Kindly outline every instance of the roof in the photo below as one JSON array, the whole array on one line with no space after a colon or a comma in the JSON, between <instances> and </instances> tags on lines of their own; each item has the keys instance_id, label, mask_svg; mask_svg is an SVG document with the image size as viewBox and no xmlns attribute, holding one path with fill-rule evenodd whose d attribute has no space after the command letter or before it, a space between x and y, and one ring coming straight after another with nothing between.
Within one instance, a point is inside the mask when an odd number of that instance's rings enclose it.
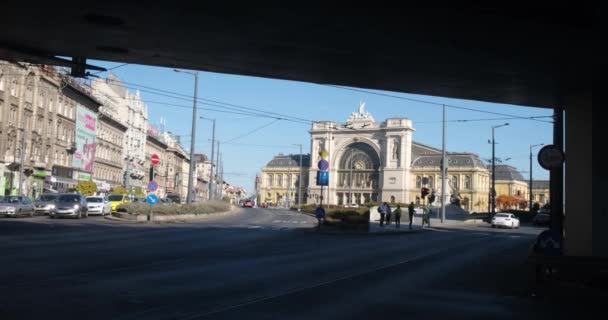
<instances>
[{"instance_id":1,"label":"roof","mask_svg":"<svg viewBox=\"0 0 608 320\"><path fill-rule=\"evenodd\" d=\"M442 150L423 144L418 142L412 141L412 158L416 158L417 156L428 155L441 154Z\"/></svg>"},{"instance_id":2,"label":"roof","mask_svg":"<svg viewBox=\"0 0 608 320\"><path fill-rule=\"evenodd\" d=\"M476 154L468 153L459 153L457 154L447 154L446 156L448 163L448 167L452 166L459 167L484 168L485 170L486 166L485 164ZM428 155L418 156L412 160L412 167L426 167L430 166L439 167L441 163L441 154L437 155Z\"/></svg>"},{"instance_id":3,"label":"roof","mask_svg":"<svg viewBox=\"0 0 608 320\"><path fill-rule=\"evenodd\" d=\"M520 172L514 167L507 165L497 165L495 166L496 176L496 180L507 180L514 181L512 180L521 181L526 181ZM488 166L488 169L491 170L491 166Z\"/></svg>"},{"instance_id":4,"label":"roof","mask_svg":"<svg viewBox=\"0 0 608 320\"><path fill-rule=\"evenodd\" d=\"M548 180L533 180L533 190L542 189L550 189L550 181ZM529 186L529 183L528 184Z\"/></svg>"},{"instance_id":5,"label":"roof","mask_svg":"<svg viewBox=\"0 0 608 320\"><path fill-rule=\"evenodd\" d=\"M300 155L298 154L292 154L288 155L278 155L273 158L265 167L299 167ZM302 168L310 167L310 154L302 154Z\"/></svg>"},{"instance_id":6,"label":"roof","mask_svg":"<svg viewBox=\"0 0 608 320\"><path fill-rule=\"evenodd\" d=\"M209 160L209 158L204 154L194 154L194 158L197 163L201 163Z\"/></svg>"}]
</instances>

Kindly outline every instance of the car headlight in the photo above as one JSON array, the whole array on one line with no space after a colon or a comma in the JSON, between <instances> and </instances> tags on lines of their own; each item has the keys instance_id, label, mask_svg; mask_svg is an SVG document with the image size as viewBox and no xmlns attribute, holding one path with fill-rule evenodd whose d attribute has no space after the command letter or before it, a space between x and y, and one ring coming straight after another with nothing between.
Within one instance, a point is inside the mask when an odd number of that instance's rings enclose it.
<instances>
[{"instance_id":1,"label":"car headlight","mask_svg":"<svg viewBox=\"0 0 608 320\"><path fill-rule=\"evenodd\" d=\"M15 208L13 207L9 207L8 206L7 211L15 211Z\"/></svg>"},{"instance_id":2,"label":"car headlight","mask_svg":"<svg viewBox=\"0 0 608 320\"><path fill-rule=\"evenodd\" d=\"M73 209L74 208L76 210L80 208L80 207L78 204L74 205Z\"/></svg>"},{"instance_id":3,"label":"car headlight","mask_svg":"<svg viewBox=\"0 0 608 320\"><path fill-rule=\"evenodd\" d=\"M53 204L51 204L47 206L49 207L47 208L51 209L55 209L55 205Z\"/></svg>"}]
</instances>

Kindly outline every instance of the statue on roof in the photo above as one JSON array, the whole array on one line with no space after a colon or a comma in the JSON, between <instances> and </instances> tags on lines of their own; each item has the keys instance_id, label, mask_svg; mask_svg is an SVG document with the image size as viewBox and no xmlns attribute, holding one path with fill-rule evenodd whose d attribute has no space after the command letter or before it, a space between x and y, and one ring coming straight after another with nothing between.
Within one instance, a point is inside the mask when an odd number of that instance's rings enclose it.
<instances>
[{"instance_id":1,"label":"statue on roof","mask_svg":"<svg viewBox=\"0 0 608 320\"><path fill-rule=\"evenodd\" d=\"M358 109L358 111L354 112L351 113L350 118L346 121L361 120L369 120L374 121L373 117L372 116L369 112L365 111L365 104L364 102L360 102Z\"/></svg>"}]
</instances>

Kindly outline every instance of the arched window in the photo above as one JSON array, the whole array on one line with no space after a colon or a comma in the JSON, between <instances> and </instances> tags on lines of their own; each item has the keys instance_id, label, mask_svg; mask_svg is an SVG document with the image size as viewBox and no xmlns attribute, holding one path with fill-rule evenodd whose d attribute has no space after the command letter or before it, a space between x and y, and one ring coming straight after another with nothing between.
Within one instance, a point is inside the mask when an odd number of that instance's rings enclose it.
<instances>
[{"instance_id":1,"label":"arched window","mask_svg":"<svg viewBox=\"0 0 608 320\"><path fill-rule=\"evenodd\" d=\"M472 188L471 183L471 176L465 176L465 189L470 189Z\"/></svg>"},{"instance_id":2,"label":"arched window","mask_svg":"<svg viewBox=\"0 0 608 320\"><path fill-rule=\"evenodd\" d=\"M421 188L422 186L422 177L420 176L416 176L416 188Z\"/></svg>"},{"instance_id":3,"label":"arched window","mask_svg":"<svg viewBox=\"0 0 608 320\"><path fill-rule=\"evenodd\" d=\"M453 175L451 180L453 189L458 190L459 188L459 177L457 175Z\"/></svg>"},{"instance_id":4,"label":"arched window","mask_svg":"<svg viewBox=\"0 0 608 320\"><path fill-rule=\"evenodd\" d=\"M380 158L374 149L369 144L357 142L345 147L338 165L338 186L344 188L351 188L369 189L377 189L379 185L379 176Z\"/></svg>"},{"instance_id":5,"label":"arched window","mask_svg":"<svg viewBox=\"0 0 608 320\"><path fill-rule=\"evenodd\" d=\"M274 180L273 182L274 176L271 174L268 175L267 185L268 187L272 187L273 185Z\"/></svg>"}]
</instances>

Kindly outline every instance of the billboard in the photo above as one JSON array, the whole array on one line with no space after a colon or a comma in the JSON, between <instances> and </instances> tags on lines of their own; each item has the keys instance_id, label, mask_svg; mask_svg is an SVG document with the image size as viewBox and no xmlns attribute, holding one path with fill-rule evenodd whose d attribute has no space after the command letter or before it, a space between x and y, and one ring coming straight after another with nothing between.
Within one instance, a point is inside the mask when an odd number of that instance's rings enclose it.
<instances>
[{"instance_id":1,"label":"billboard","mask_svg":"<svg viewBox=\"0 0 608 320\"><path fill-rule=\"evenodd\" d=\"M93 163L95 158L96 142L96 129L97 117L96 113L79 104L78 103L76 110L76 131L75 136L76 150L73 157L73 167L88 172L92 172L93 168Z\"/></svg>"}]
</instances>

